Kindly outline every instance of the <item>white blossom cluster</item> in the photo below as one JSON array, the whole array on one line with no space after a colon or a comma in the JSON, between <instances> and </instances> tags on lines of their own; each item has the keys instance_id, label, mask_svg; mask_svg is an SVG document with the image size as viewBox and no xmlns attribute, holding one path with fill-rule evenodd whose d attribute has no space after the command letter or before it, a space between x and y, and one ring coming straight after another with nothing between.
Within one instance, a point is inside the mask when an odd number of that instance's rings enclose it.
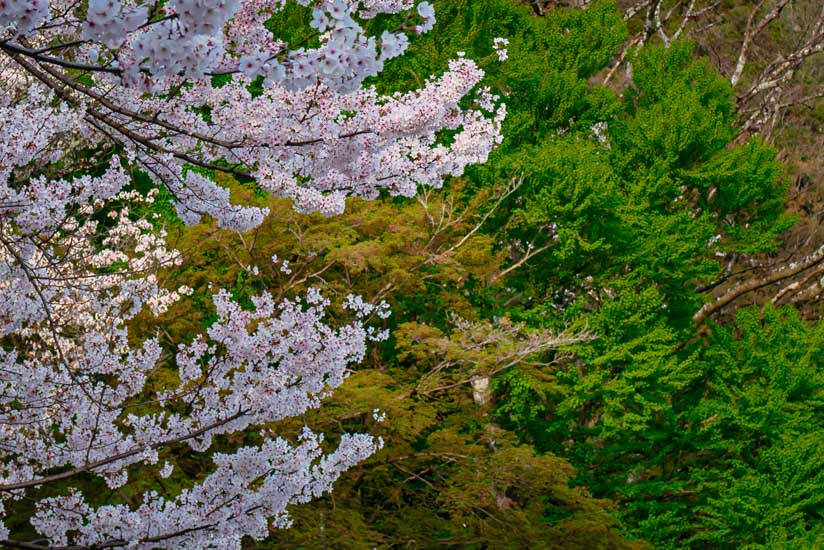
<instances>
[{"instance_id":1,"label":"white blossom cluster","mask_svg":"<svg viewBox=\"0 0 824 550\"><path fill-rule=\"evenodd\" d=\"M49 14L49 0L3 0L0 5L0 37L8 34L19 35L28 33L43 23L47 18Z\"/></svg>"},{"instance_id":2,"label":"white blossom cluster","mask_svg":"<svg viewBox=\"0 0 824 550\"><path fill-rule=\"evenodd\" d=\"M144 6L139 6L132 9L124 9L120 2L113 0L89 0L86 19L82 25L82 38L101 43L110 48L117 48L128 34L138 29L148 19L148 8Z\"/></svg>"},{"instance_id":3,"label":"white blossom cluster","mask_svg":"<svg viewBox=\"0 0 824 550\"><path fill-rule=\"evenodd\" d=\"M436 25L431 4L409 0L296 0L312 13L310 42L291 45L266 29L265 22L285 6L285 0L50 0L0 0L0 337L11 344L0 348L0 543L15 536L1 522L9 507L58 479L74 489L38 498L31 524L49 545L151 548L240 548L242 537L264 538L271 527L288 526L287 505L321 495L341 472L376 451L382 443L366 435L344 435L336 450L323 454L322 437L307 430L298 441L288 441L267 430L272 422L304 413L343 382L351 365L362 359L368 342L388 337L368 324L389 315L388 307L350 296L345 303L354 320L334 328L325 321L326 298L313 289L303 297L279 302L266 292L254 298L252 309L242 308L225 290L214 289L215 322L206 332L171 351L153 337L136 343L128 328L140 313L160 315L193 291L191 287L167 288L159 272L182 261L179 253L166 247L164 230L139 215L166 188L181 219L190 225L211 217L222 227L242 231L259 226L268 210L234 203L217 175L254 181L261 190L292 199L299 212L340 213L348 196L414 195L419 185L440 186L444 177L461 175L468 164L483 162L500 139L505 107L488 89L480 91L475 107L463 107L484 76L477 64L459 55L443 74L429 77L420 89L386 96L362 83L407 50L410 34L428 32ZM148 471L175 478L186 488L174 497L148 491L132 505L92 506L73 481L80 472L101 477L113 489L129 482L131 473ZM213 468L197 481L184 478L167 449L183 444L212 458ZM373 38L360 25L364 18L412 10L400 28ZM213 438L254 427L258 440L222 454L212 451ZM136 170L148 176L157 189L141 194L131 188ZM286 275L291 269L285 260L278 265ZM437 136L450 129L448 144Z\"/></svg>"},{"instance_id":4,"label":"white blossom cluster","mask_svg":"<svg viewBox=\"0 0 824 550\"><path fill-rule=\"evenodd\" d=\"M506 48L509 44L509 40L507 38L497 37L493 39L493 48L498 59L498 61L502 62L508 59L508 52Z\"/></svg>"},{"instance_id":5,"label":"white blossom cluster","mask_svg":"<svg viewBox=\"0 0 824 550\"><path fill-rule=\"evenodd\" d=\"M600 121L593 124L590 128L591 133L599 143L605 145L608 150L611 146L608 142L608 138L607 134L608 130L608 122L604 121Z\"/></svg>"},{"instance_id":6,"label":"white blossom cluster","mask_svg":"<svg viewBox=\"0 0 824 550\"><path fill-rule=\"evenodd\" d=\"M157 280L157 268L178 265L182 257L165 246L165 233L131 212L133 207L156 201L157 190L145 194L124 190L131 180L116 156L103 176L58 180L40 177L14 183L14 171L5 170L0 188L0 297L0 338L12 335L27 342L21 349L0 349L0 504L24 496L23 490L49 482L48 472L61 468L89 469L114 489L129 482L128 467L157 467L161 476L173 475L174 465L159 462L158 449L179 440L198 452L208 452L213 436L267 424L312 409L347 377L349 365L362 360L371 331L359 320L335 329L324 323L324 310L330 303L315 289L301 300L276 302L268 293L253 298L254 310L243 310L224 289L213 296L217 319L205 334L180 347L175 357L179 386L149 391L147 385L161 366L162 347L155 338L137 347L129 344L128 322L144 309L159 315L193 289L164 290ZM341 472L373 453L382 443L366 435L345 435L334 452L324 455L319 447L323 437L306 431L296 446L270 433L260 444L241 447L233 453L212 455L216 469L172 499L148 492L136 508L124 505L91 507L80 492L40 500L30 524L53 545L92 545L123 541L136 547L192 547L239 548L242 536L265 537L271 525L288 526L287 505L308 500L328 490ZM48 119L65 114L65 106L53 104L51 96L35 94L43 105L0 109L0 128L16 144L0 150L3 165L13 165L30 143L46 151L75 130L66 118L63 131L41 136L36 130ZM155 412L139 414L131 411L136 400ZM109 221L104 228L95 214L107 210ZM11 536L0 520L0 541Z\"/></svg>"},{"instance_id":7,"label":"white blossom cluster","mask_svg":"<svg viewBox=\"0 0 824 550\"><path fill-rule=\"evenodd\" d=\"M499 139L504 107L488 101L478 110L460 108L460 100L472 91L484 75L474 62L459 56L445 74L432 78L419 90L383 98L372 88L361 88L365 78L379 74L385 62L402 55L410 43L405 31L428 32L436 22L431 4L418 2L408 25L374 38L366 34L358 19L382 12L394 13L414 7L410 0L299 0L312 9L312 25L320 46L292 48L267 30L263 23L285 3L279 0L175 0L160 4L135 0L90 0L77 29L83 39L77 45L48 54L17 55L19 69L70 96L73 105L94 107L81 121L84 133L119 142L158 184L170 187L179 204L177 209L187 223L195 223L205 215L218 219L222 226L243 231L261 222L264 210L230 205L228 193L188 166L195 165L256 179L268 192L293 199L298 211L337 214L344 208L346 196L376 197L383 188L393 194L412 196L420 184L438 186L445 175L461 175L466 164L483 162ZM48 48L62 39L58 31L45 25L27 30L26 44ZM64 87L65 78L75 78L63 68L79 66L94 78ZM437 133L444 128L458 131L450 145L440 145ZM0 3L0 18L15 19L14 1ZM249 92L248 83L262 76L264 84L263 94ZM52 0L52 18L69 10L63 1ZM232 77L228 84L212 86L212 74ZM59 58L62 51L76 53L72 58ZM61 20L59 30L72 27Z\"/></svg>"}]
</instances>

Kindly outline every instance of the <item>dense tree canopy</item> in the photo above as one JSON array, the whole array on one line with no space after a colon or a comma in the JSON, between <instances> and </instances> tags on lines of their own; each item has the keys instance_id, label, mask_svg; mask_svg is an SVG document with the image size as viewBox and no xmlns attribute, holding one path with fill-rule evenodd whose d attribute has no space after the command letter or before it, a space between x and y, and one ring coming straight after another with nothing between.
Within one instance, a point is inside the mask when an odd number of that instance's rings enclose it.
<instances>
[{"instance_id":1,"label":"dense tree canopy","mask_svg":"<svg viewBox=\"0 0 824 550\"><path fill-rule=\"evenodd\" d=\"M231 353L235 334L263 326L294 336L271 362L286 366L307 340L318 342L303 364L326 363L316 386L325 399L215 436L208 452L177 443L129 467L127 486L87 474L6 502L5 526L22 539L33 540L34 500L82 489L92 508L141 509L149 494L173 501L215 473L214 457L280 440L306 451L302 472L327 463L320 456L361 436L359 451L304 496L284 500L277 517L231 539L248 548L817 548L824 545L824 328L819 320L824 244L815 241L784 264L778 252L797 217L787 210L788 171L771 140L783 111L775 102L792 94L765 86L774 78L793 79L779 64L760 63L759 23L800 26L783 1L718 6L656 0L629 6L606 0L559 3L511 0L437 0L406 15L411 2L374 0L362 3L355 35L382 37L377 45L351 38L359 55L378 59L366 69L321 73L331 98L303 99L311 129L294 119L286 137L235 153L224 143L184 149L221 124L259 140L264 135L245 126L266 117L260 105L314 90L296 74L304 55L323 60L330 42L319 36L349 2L335 1L322 13L303 2L274 2L260 33L294 45L292 57L263 56L230 45L217 74L230 62L252 64L233 73L205 75L220 100L196 107L198 135L142 135L144 148L156 138L195 157L175 165L221 191L226 212L200 208L200 219L186 219L187 200L131 158L124 143L102 153L98 144L72 152L71 175L103 171L82 166L120 155L125 194L115 195L89 218L123 233L122 249L143 238L147 251L133 268L151 272L156 305L125 315L118 343L137 349L150 338L158 351L145 396L179 385L186 368L216 368L194 348L204 332ZM746 35L727 52L708 52L704 25L712 10L727 10L713 23ZM799 75L817 74L804 63L824 41L814 23L808 36L774 38L777 45L795 48ZM249 102L236 121L221 113L234 93ZM192 102L187 82L178 82L161 100ZM280 172L263 174L258 157L268 146ZM7 56L44 62L7 45L33 48L14 40L0 43ZM335 164L357 153L376 161L368 166ZM137 74L156 79L156 68L150 55ZM228 378L255 388L235 363ZM736 60L723 75L711 54ZM195 415L182 400L171 409L183 418ZM130 266L113 261L99 270L116 274ZM291 380L309 383L317 373L310 368ZM117 52L107 44L94 53L105 60ZM284 399L279 390L265 394L276 408ZM270 304L282 304L279 316L265 314ZM232 224L240 211L255 223ZM82 253L100 253L102 237ZM21 343L6 335L4 351ZM360 135L361 123L381 130ZM77 58L94 63L83 48Z\"/></svg>"}]
</instances>

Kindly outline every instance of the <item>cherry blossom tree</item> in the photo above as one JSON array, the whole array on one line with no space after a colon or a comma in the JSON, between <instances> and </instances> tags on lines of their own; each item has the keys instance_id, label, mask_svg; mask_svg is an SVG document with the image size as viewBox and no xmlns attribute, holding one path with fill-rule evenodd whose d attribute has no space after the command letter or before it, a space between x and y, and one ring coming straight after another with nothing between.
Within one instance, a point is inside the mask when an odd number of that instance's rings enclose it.
<instances>
[{"instance_id":1,"label":"cherry blossom tree","mask_svg":"<svg viewBox=\"0 0 824 550\"><path fill-rule=\"evenodd\" d=\"M439 186L446 175L460 175L468 164L484 162L499 138L505 108L480 87L474 107L463 107L484 74L474 62L458 55L443 74L411 92L382 95L363 81L380 73L385 62L405 53L409 34L429 32L436 21L431 4L409 0L296 0L312 13L310 37L293 45L271 33L266 23L284 9L287 0L27 0L0 0L0 381L0 520L7 508L24 504L34 510L29 521L39 538L21 537L0 521L0 545L24 548L239 548L242 537L265 538L270 528L289 526L287 506L323 494L342 471L373 453L382 443L365 434L345 434L331 453L322 448L323 436L306 429L296 442L277 437L271 423L302 414L343 382L351 365L362 359L368 342L386 337L367 325L369 315L388 316L387 307L350 296L342 306L351 312L352 322L333 328L323 317L330 302L316 291L280 303L266 292L253 298L253 308L242 308L225 289L213 289L216 320L205 333L169 352L153 337L136 344L128 325L140 312L160 313L191 292L188 288L167 289L158 281L158 270L181 263L181 254L167 247L162 229L141 214L164 187L173 197L177 214L188 225L210 216L222 227L242 231L257 226L268 212L235 202L208 174L222 173L252 180L264 191L292 199L296 210L331 215L342 211L347 196L414 195L419 185ZM183 447L211 457L212 469L174 494L148 490L135 502L95 505L81 488L97 478L114 490L151 471L163 478L174 474L163 454ZM402 14L397 28L370 37L361 24L377 14ZM252 443L226 448L225 435L246 430ZM156 186L147 193L136 192L131 179L139 171ZM160 371L173 374L174 384L157 382ZM505 58L504 42L495 42L499 58Z\"/></svg>"}]
</instances>

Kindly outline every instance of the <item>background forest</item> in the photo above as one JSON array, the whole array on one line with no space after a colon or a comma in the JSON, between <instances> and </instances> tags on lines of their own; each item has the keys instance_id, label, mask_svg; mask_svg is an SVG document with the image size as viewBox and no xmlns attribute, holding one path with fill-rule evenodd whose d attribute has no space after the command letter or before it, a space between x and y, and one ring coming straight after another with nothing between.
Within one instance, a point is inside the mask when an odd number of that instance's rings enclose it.
<instances>
[{"instance_id":1,"label":"background forest","mask_svg":"<svg viewBox=\"0 0 824 550\"><path fill-rule=\"evenodd\" d=\"M164 285L193 287L193 295L158 318L142 315L133 322L136 336L159 333L170 350L215 321L208 285L228 288L241 303L265 289L286 298L315 287L338 303L350 293L391 304L392 316L371 321L391 333L320 408L278 425L280 433L296 436L306 424L328 436L361 430L384 437L385 448L341 477L330 495L291 509L295 524L248 548L824 548L824 305L824 166L822 162L824 12L815 0L675 2L436 0L437 32L413 38L410 48L373 82L383 92L412 90L442 71L456 51L483 62L486 85L507 104L504 140L487 162L413 199L350 200L341 217L296 214L287 200L262 197L244 182L215 175L243 203L269 207L272 213L260 227L248 233L228 232L209 222L186 229L163 199L149 205L186 261L163 274ZM169 479L151 478L113 491L97 480L101 502L128 501L149 488L173 494L184 481L209 470L198 454L164 452L161 458L177 466ZM281 36L309 26L311 11L293 3L274 21ZM508 59L500 63L492 46L494 37L507 37ZM398 24L391 16L369 21L373 34ZM24 504L7 523L25 530Z\"/></svg>"}]
</instances>

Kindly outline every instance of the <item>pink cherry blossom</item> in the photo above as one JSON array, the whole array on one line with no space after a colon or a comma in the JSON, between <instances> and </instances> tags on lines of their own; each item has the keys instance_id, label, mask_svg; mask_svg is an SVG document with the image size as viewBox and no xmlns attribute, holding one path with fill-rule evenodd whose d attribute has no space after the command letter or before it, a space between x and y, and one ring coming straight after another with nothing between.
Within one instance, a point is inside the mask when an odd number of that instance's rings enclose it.
<instances>
[{"instance_id":1,"label":"pink cherry blossom","mask_svg":"<svg viewBox=\"0 0 824 550\"><path fill-rule=\"evenodd\" d=\"M376 198L381 192L412 197L420 185L439 187L444 177L461 175L468 164L484 162L500 139L505 106L485 88L478 89L484 71L461 55L417 90L387 96L362 83L408 49L408 29L427 33L436 23L431 4L406 0L296 0L312 12L313 47L289 43L269 32L263 23L283 8L286 0L88 0L4 0L0 6L0 334L15 345L0 348L0 542L17 537L1 522L8 509L32 490L58 481L72 489L38 499L30 522L40 542L16 541L33 548L66 545L150 548L240 548L242 537L265 538L271 527L289 526L288 506L322 495L342 472L381 448L382 442L366 434L344 434L335 450L324 454L321 435L305 430L298 440L287 441L267 428L275 421L303 414L342 384L370 342L388 337L365 320L389 315L387 304L370 304L352 295L343 304L352 318L333 327L324 316L330 303L318 290L284 301L262 292L244 309L224 289L213 289L214 324L173 351L151 336L136 343L128 327L140 312L159 315L194 292L189 287L167 288L159 273L182 262L181 254L167 246L164 228L139 215L165 190L185 224L212 218L223 228L244 232L261 224L268 210L234 202L215 174L247 179L266 192L291 199L299 212L341 213L348 197ZM169 448L184 445L211 458L214 467L201 480L183 480L185 489L174 497L148 491L132 505L93 506L74 482L79 474L97 475L112 489L129 483L135 469L147 469L162 477L183 475L167 460ZM364 18L410 10L411 26L373 38L361 26ZM214 437L252 428L261 435L257 441L220 454L211 449ZM133 190L133 175L146 175L155 187L146 193ZM448 145L437 138L444 128L452 131ZM250 82L262 78L264 88L251 92ZM288 262L272 259L287 274Z\"/></svg>"}]
</instances>

